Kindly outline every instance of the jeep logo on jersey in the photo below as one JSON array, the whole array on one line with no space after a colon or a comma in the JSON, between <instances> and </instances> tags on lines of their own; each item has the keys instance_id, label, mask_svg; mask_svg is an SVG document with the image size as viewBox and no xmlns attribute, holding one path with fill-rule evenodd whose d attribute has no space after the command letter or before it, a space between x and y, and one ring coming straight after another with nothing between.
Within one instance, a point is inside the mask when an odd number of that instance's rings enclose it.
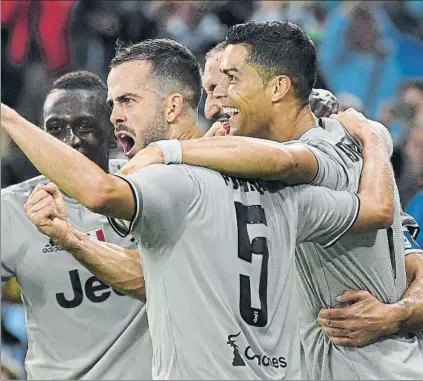
<instances>
[{"instance_id":1,"label":"jeep logo on jersey","mask_svg":"<svg viewBox=\"0 0 423 381\"><path fill-rule=\"evenodd\" d=\"M61 307L68 309L78 307L83 301L84 297L84 293L88 300L93 303L100 303L105 301L111 296L111 289L116 294L120 296L124 295L109 286L96 277L92 276L86 280L84 287L83 288L78 269L69 271L69 275L73 296L68 292L65 293L71 297L67 298L63 292L59 293L56 293L56 300Z\"/></svg>"},{"instance_id":2,"label":"jeep logo on jersey","mask_svg":"<svg viewBox=\"0 0 423 381\"><path fill-rule=\"evenodd\" d=\"M287 363L285 357L271 357L264 355L259 355L254 353L253 349L249 345L245 348L244 353L245 361L242 357L238 346L235 339L240 335L241 331L237 334L233 335L229 335L226 343L233 349L233 357L232 366L246 366L245 360L254 361L260 366L278 368L287 368Z\"/></svg>"}]
</instances>

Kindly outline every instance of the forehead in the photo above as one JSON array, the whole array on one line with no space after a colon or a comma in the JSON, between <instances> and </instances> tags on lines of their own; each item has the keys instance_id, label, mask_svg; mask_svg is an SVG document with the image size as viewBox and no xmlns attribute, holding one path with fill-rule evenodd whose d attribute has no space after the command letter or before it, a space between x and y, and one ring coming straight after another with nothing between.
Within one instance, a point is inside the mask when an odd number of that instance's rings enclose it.
<instances>
[{"instance_id":1,"label":"forehead","mask_svg":"<svg viewBox=\"0 0 423 381\"><path fill-rule=\"evenodd\" d=\"M232 68L239 70L241 70L247 66L246 60L248 56L249 52L247 47L243 44L230 44L225 48L222 59L220 67L221 70L228 70Z\"/></svg>"},{"instance_id":2,"label":"forehead","mask_svg":"<svg viewBox=\"0 0 423 381\"><path fill-rule=\"evenodd\" d=\"M207 88L208 86L217 84L221 75L220 70L220 66L223 55L223 50L218 52L217 52L207 59L205 65L203 77L203 87Z\"/></svg>"},{"instance_id":3,"label":"forehead","mask_svg":"<svg viewBox=\"0 0 423 381\"><path fill-rule=\"evenodd\" d=\"M103 113L105 100L103 99L95 92L90 90L68 90L62 89L60 90L55 90L47 96L44 104L43 111L45 117L53 116L71 118L77 117L80 115L95 115Z\"/></svg>"},{"instance_id":4,"label":"forehead","mask_svg":"<svg viewBox=\"0 0 423 381\"><path fill-rule=\"evenodd\" d=\"M108 98L114 98L126 93L138 93L147 90L151 88L150 73L150 63L144 60L135 60L122 63L112 68L109 73L107 82L108 86Z\"/></svg>"}]
</instances>

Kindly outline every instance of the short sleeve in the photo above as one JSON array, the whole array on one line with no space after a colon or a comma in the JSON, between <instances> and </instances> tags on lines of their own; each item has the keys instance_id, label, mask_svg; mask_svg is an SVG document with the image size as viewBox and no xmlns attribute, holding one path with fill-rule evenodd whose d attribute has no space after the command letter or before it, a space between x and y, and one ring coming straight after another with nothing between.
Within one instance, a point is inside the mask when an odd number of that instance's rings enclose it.
<instances>
[{"instance_id":1,"label":"short sleeve","mask_svg":"<svg viewBox=\"0 0 423 381\"><path fill-rule=\"evenodd\" d=\"M144 244L155 245L173 238L183 225L184 221L190 207L196 196L197 187L192 174L185 165L151 165L135 173L127 176L116 174L130 185L134 195L135 203L135 213L126 230L122 229L122 224L112 218L108 219L116 231L121 235L126 235L130 233L142 240Z\"/></svg>"},{"instance_id":2,"label":"short sleeve","mask_svg":"<svg viewBox=\"0 0 423 381\"><path fill-rule=\"evenodd\" d=\"M322 187L308 186L298 187L297 197L298 207L298 223L297 244L304 242L316 242L320 244L324 247L329 247L342 237L354 224L359 213L359 208L360 204L359 199L356 195L345 191L335 191Z\"/></svg>"},{"instance_id":3,"label":"short sleeve","mask_svg":"<svg viewBox=\"0 0 423 381\"><path fill-rule=\"evenodd\" d=\"M315 157L318 164L318 171L315 178L310 184L311 185L323 186L335 190L340 190L351 189L354 185L356 181L355 171L351 170L352 161L348 162L349 158L348 159L339 153L337 147L331 142L323 139L321 140L307 143L306 147L312 152ZM352 160L357 158L355 156ZM352 152L350 155L353 156Z\"/></svg>"},{"instance_id":4,"label":"short sleeve","mask_svg":"<svg viewBox=\"0 0 423 381\"><path fill-rule=\"evenodd\" d=\"M16 234L18 234L17 229L13 230L13 212L12 203L13 201L2 189L1 194L1 272L2 290L8 281L16 275L16 263L15 263L19 246L16 241Z\"/></svg>"}]
</instances>

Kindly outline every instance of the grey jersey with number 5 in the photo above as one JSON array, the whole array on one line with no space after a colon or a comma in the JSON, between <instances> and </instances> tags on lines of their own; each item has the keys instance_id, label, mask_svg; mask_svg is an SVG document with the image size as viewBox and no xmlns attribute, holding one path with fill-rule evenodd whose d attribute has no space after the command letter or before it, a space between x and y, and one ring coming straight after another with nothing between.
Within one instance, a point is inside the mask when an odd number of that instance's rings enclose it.
<instances>
[{"instance_id":1,"label":"grey jersey with number 5","mask_svg":"<svg viewBox=\"0 0 423 381\"><path fill-rule=\"evenodd\" d=\"M16 276L21 289L26 316L28 339L28 349L25 364L29 379L133 379L151 379L152 350L144 303L118 293L94 276L65 251L39 232L26 215L24 205L35 185L49 182L44 176L35 178L1 190L1 242L2 286L12 277ZM135 249L137 245L131 237L123 239L116 234L105 217L91 212L72 199L65 198L68 216L72 226L98 240L110 242L123 247ZM112 160L111 173L119 169L120 161Z\"/></svg>"},{"instance_id":2,"label":"grey jersey with number 5","mask_svg":"<svg viewBox=\"0 0 423 381\"><path fill-rule=\"evenodd\" d=\"M343 307L335 299L347 289L366 290L384 303L395 303L400 299L406 288L406 281L403 232L401 222L399 197L396 191L396 210L394 222L391 229L364 234L348 233L330 248L323 249L320 245L309 243L299 245L297 252L297 265L300 299L300 328L306 363L311 379L421 379L423 375L423 366L422 343L416 335L397 335L383 338L371 345L361 348L347 348L333 345L317 324L316 319L320 309L332 307ZM299 139L317 148L312 150L319 161L319 172L313 184L327 186L333 189L357 191L362 168L362 158L361 149L356 142L337 121L325 119L325 130L319 127L310 130Z\"/></svg>"},{"instance_id":3,"label":"grey jersey with number 5","mask_svg":"<svg viewBox=\"0 0 423 381\"><path fill-rule=\"evenodd\" d=\"M333 242L352 225L358 212L358 197L346 192L336 192L320 187L304 186L283 188L281 184L267 184L243 181L223 176L216 172L199 167L153 165L125 178L132 186L137 202L137 212L130 226L132 234L139 241L147 292L147 309L153 345L153 379L299 379L301 375L295 266L295 248L297 243L314 240L324 245Z\"/></svg>"}]
</instances>

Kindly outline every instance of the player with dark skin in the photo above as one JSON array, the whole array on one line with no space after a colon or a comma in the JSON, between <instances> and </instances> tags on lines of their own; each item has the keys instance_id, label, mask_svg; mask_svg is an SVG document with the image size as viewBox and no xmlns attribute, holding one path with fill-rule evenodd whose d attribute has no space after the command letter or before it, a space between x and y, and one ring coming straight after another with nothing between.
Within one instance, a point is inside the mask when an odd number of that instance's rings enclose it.
<instances>
[{"instance_id":1,"label":"player with dark skin","mask_svg":"<svg viewBox=\"0 0 423 381\"><path fill-rule=\"evenodd\" d=\"M99 166L105 171L108 171L109 161L109 149L115 147L115 142L112 127L109 120L110 110L104 105L104 99L93 90L85 89L57 89L49 93L44 103L43 116L43 128L48 133L84 155Z\"/></svg>"}]
</instances>

